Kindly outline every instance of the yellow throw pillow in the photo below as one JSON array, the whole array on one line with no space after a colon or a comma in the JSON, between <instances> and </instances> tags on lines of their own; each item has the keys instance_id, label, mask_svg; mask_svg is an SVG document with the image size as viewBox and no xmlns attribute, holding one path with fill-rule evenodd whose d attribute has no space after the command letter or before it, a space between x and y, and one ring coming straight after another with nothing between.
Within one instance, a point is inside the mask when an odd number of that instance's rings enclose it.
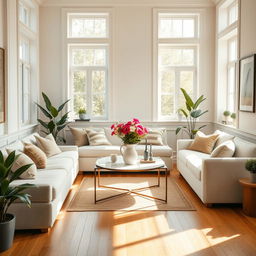
<instances>
[{"instance_id":1,"label":"yellow throw pillow","mask_svg":"<svg viewBox=\"0 0 256 256\"><path fill-rule=\"evenodd\" d=\"M217 134L206 135L203 133L199 131L198 131L194 140L188 149L191 150L197 151L209 154L211 154L212 151L217 140L219 135Z\"/></svg>"},{"instance_id":2,"label":"yellow throw pillow","mask_svg":"<svg viewBox=\"0 0 256 256\"><path fill-rule=\"evenodd\" d=\"M17 151L15 151L15 155L19 155L15 162L14 163L11 169L12 172L14 172L21 167L25 165L32 164L24 173L19 176L19 178L24 179L34 179L36 178L37 170L36 166L32 160L25 154L21 152ZM13 150L7 149L6 150L9 155Z\"/></svg>"},{"instance_id":3,"label":"yellow throw pillow","mask_svg":"<svg viewBox=\"0 0 256 256\"><path fill-rule=\"evenodd\" d=\"M61 153L61 151L57 144L56 143L54 138L52 134L48 134L45 138L41 137L42 136L35 135L36 140L39 147L46 155L48 157L54 156L55 155Z\"/></svg>"},{"instance_id":4,"label":"yellow throw pillow","mask_svg":"<svg viewBox=\"0 0 256 256\"><path fill-rule=\"evenodd\" d=\"M69 127L70 130L74 138L75 145L79 147L81 147L79 146L89 145L89 143L87 135L86 130L82 128L77 128Z\"/></svg>"},{"instance_id":5,"label":"yellow throw pillow","mask_svg":"<svg viewBox=\"0 0 256 256\"><path fill-rule=\"evenodd\" d=\"M23 152L29 157L30 157L35 164L38 169L42 169L46 168L47 158L46 154L38 147L32 144L26 143L24 143L24 150Z\"/></svg>"}]
</instances>

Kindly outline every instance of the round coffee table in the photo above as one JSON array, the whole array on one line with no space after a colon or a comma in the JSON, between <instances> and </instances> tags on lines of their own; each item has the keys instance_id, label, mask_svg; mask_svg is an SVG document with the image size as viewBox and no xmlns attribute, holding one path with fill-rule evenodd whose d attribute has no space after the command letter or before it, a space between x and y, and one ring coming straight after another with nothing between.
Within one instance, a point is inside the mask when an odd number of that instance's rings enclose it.
<instances>
[{"instance_id":1,"label":"round coffee table","mask_svg":"<svg viewBox=\"0 0 256 256\"><path fill-rule=\"evenodd\" d=\"M110 157L105 157L97 159L95 168L94 169L94 198L95 204L101 201L117 197L118 196L128 194L135 194L140 196L158 200L162 201L167 203L167 184L168 170L163 160L159 157L154 158L155 163L141 163L139 159L135 165L126 165L123 161L122 156L118 156L116 162L112 164ZM134 189L129 189L103 185L100 183L101 173L102 170L110 172L119 172L117 173L124 172L128 173L131 172L144 172L153 171L153 170L157 171L157 184L145 187L138 188ZM160 171L165 171L165 197L164 199L148 195L143 194L137 191L148 189L154 187L160 187ZM97 199L97 187L99 188L101 187L115 190L126 191L120 194L99 199Z\"/></svg>"}]
</instances>

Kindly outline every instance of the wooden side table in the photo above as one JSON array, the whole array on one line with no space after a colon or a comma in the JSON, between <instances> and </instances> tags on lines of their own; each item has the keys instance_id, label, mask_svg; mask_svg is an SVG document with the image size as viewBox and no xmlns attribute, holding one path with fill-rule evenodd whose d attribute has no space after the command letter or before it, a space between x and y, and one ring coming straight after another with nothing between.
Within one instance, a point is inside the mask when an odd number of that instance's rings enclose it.
<instances>
[{"instance_id":1,"label":"wooden side table","mask_svg":"<svg viewBox=\"0 0 256 256\"><path fill-rule=\"evenodd\" d=\"M238 180L243 187L243 210L245 214L252 217L256 217L256 183L251 183L249 178L243 178Z\"/></svg>"}]
</instances>

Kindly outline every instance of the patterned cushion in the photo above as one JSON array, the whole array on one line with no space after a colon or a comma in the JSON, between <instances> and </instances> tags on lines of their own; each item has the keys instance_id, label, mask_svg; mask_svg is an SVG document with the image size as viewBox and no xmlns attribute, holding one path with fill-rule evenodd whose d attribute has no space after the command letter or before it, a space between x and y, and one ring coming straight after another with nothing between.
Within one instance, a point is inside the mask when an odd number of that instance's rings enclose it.
<instances>
[{"instance_id":1,"label":"patterned cushion","mask_svg":"<svg viewBox=\"0 0 256 256\"><path fill-rule=\"evenodd\" d=\"M87 136L89 140L89 144L93 146L104 145L111 145L111 144L107 139L105 134L104 129L96 129L98 130L90 129L86 129Z\"/></svg>"},{"instance_id":2,"label":"patterned cushion","mask_svg":"<svg viewBox=\"0 0 256 256\"><path fill-rule=\"evenodd\" d=\"M163 131L164 133L163 129L150 128L149 131L149 132L144 139L143 138L139 144L144 144L142 145L146 144L146 140L147 138L147 142L148 144L157 145L164 145L163 142Z\"/></svg>"}]
</instances>

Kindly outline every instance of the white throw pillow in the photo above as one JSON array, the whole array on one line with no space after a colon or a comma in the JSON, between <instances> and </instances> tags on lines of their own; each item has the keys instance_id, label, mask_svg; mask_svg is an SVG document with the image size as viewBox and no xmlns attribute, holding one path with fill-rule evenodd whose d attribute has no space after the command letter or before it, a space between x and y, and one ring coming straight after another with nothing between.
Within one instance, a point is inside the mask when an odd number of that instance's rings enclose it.
<instances>
[{"instance_id":1,"label":"white throw pillow","mask_svg":"<svg viewBox=\"0 0 256 256\"><path fill-rule=\"evenodd\" d=\"M156 145L164 145L163 141L163 137L164 131L163 129L151 128L150 127L149 132L145 137L145 138L143 138L139 144L144 144L145 146L146 142L146 138L147 140L148 145L149 144Z\"/></svg>"},{"instance_id":2,"label":"white throw pillow","mask_svg":"<svg viewBox=\"0 0 256 256\"><path fill-rule=\"evenodd\" d=\"M37 170L36 166L32 160L25 154L21 152L17 151L15 151L15 155L19 155L15 162L14 163L11 169L12 172L14 172L21 167L25 165L32 164L24 173L19 176L19 178L24 179L34 179L36 178ZM6 149L6 150L8 153L9 154L13 151L9 149Z\"/></svg>"},{"instance_id":3,"label":"white throw pillow","mask_svg":"<svg viewBox=\"0 0 256 256\"><path fill-rule=\"evenodd\" d=\"M227 141L226 141L221 144L214 149L211 154L211 157L232 157L234 155L235 151L235 143L231 140Z\"/></svg>"},{"instance_id":4,"label":"white throw pillow","mask_svg":"<svg viewBox=\"0 0 256 256\"><path fill-rule=\"evenodd\" d=\"M98 130L92 129L86 129L87 136L89 141L89 144L93 146L104 145L111 145L111 144L107 139L105 134L104 129L96 129Z\"/></svg>"},{"instance_id":5,"label":"white throw pillow","mask_svg":"<svg viewBox=\"0 0 256 256\"><path fill-rule=\"evenodd\" d=\"M218 147L218 146L227 141L232 140L236 137L234 136L229 134L221 131L220 130L216 130L214 133L214 134L218 134L219 136L215 144L215 147L214 148Z\"/></svg>"},{"instance_id":6,"label":"white throw pillow","mask_svg":"<svg viewBox=\"0 0 256 256\"><path fill-rule=\"evenodd\" d=\"M36 135L35 136L37 143L38 147L48 156L46 157L50 157L54 155L58 154L62 152L56 143L54 138L52 134L49 134L44 138L40 136Z\"/></svg>"}]
</instances>

